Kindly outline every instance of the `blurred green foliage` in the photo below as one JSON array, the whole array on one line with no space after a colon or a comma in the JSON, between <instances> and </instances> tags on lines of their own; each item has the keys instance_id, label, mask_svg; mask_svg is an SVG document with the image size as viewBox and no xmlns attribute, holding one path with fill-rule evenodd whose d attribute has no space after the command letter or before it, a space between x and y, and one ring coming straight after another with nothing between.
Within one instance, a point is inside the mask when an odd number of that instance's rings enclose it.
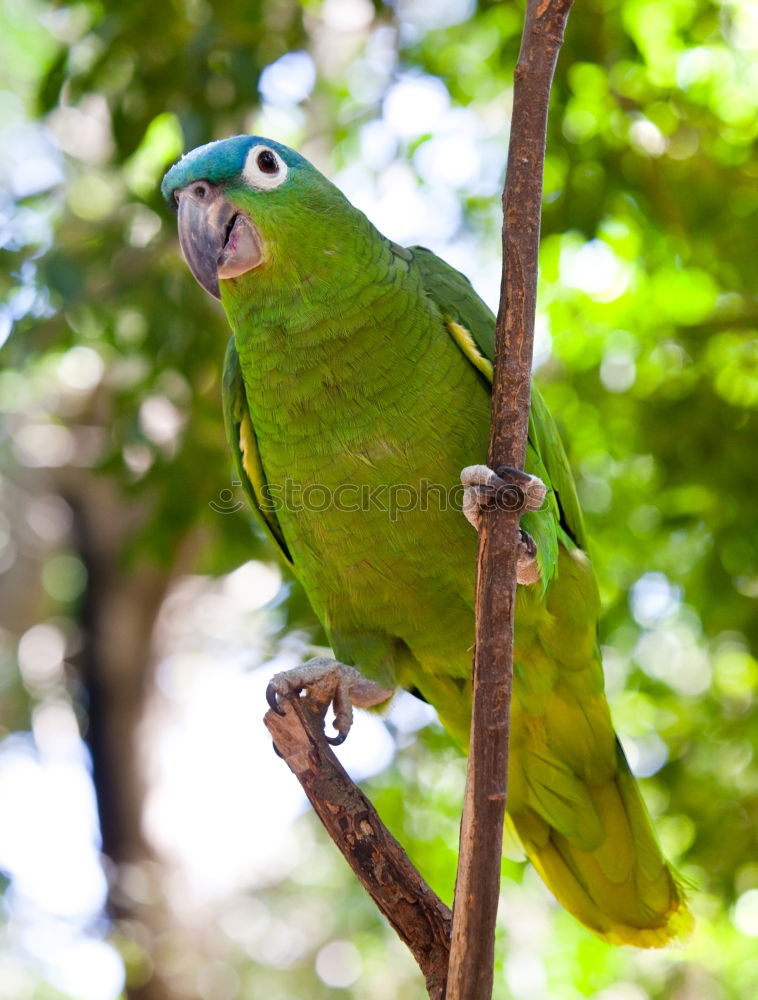
<instances>
[{"instance_id":1,"label":"blurred green foliage","mask_svg":"<svg viewBox=\"0 0 758 1000\"><path fill-rule=\"evenodd\" d=\"M589 0L573 10L553 92L546 167L539 313L540 384L561 425L579 485L606 610L601 635L614 715L669 853L691 883L699 928L685 952L648 955L606 948L551 906L530 870L506 860L498 997L743 998L758 992L758 790L756 705L758 628L758 463L758 305L755 292L755 236L758 196L755 4L712 0ZM274 558L240 513L221 517L208 505L231 485L219 409L219 376L227 332L219 309L189 278L157 186L163 171L185 148L250 128L298 145L332 175L357 176L392 196L393 166L405 163L419 192L440 188L428 160L456 154L433 129L391 135L383 119L387 91L409 75L442 82L453 107L474 113L482 169L448 187L464 210L450 243L472 248L482 268L497 261L500 221L497 206L522 11L513 4L279 0L43 4L7 0L0 20L0 83L5 89L2 215L6 252L0 265L0 333L7 334L0 375L4 465L24 482L24 468L61 464L61 456L112 481L127 504L140 505L146 515L121 556L124 567L149 558L169 567L189 537L199 538L196 572L225 572L249 558ZM279 924L302 924L299 949L267 962L266 949L224 937L224 960L250 996L334 996L314 970L314 956L331 937L353 942L361 956L362 976L343 995L417 997L420 985L408 962L313 823L304 816L297 833L303 859L255 899ZM410 743L369 787L378 807L433 884L451 896L462 768L441 732L431 727ZM311 53L316 87L300 101L262 106L257 88L263 69L293 50ZM65 550L44 564L45 613L65 614L76 606L81 573ZM7 672L2 722L8 730L24 726L35 699ZM313 621L295 586L283 608L282 628ZM50 454L40 452L34 427L57 428ZM37 183L32 153L53 164ZM370 153L377 124L390 152Z\"/></svg>"}]
</instances>

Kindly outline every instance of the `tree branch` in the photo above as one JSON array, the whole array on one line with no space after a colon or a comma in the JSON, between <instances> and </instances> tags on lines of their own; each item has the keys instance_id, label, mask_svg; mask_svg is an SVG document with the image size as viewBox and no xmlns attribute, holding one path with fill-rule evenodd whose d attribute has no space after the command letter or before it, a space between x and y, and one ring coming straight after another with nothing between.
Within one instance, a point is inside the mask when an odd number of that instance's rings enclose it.
<instances>
[{"instance_id":1,"label":"tree branch","mask_svg":"<svg viewBox=\"0 0 758 1000\"><path fill-rule=\"evenodd\" d=\"M495 927L509 756L509 719L513 670L513 629L516 583L517 513L502 510L481 520L477 584L477 632L474 662L472 730L453 917L453 928L446 1000L486 1000L492 995ZM523 469L527 441L543 173L548 107L553 74L572 0L528 0L521 49L514 76L514 102L503 204L503 273L496 336L489 463L494 469L503 464Z\"/></svg>"},{"instance_id":2,"label":"tree branch","mask_svg":"<svg viewBox=\"0 0 758 1000\"><path fill-rule=\"evenodd\" d=\"M278 751L299 781L319 818L372 899L413 954L424 975L429 998L443 1000L447 973L451 919L450 910L432 891L409 860L404 850L383 824L372 804L349 777L335 756L324 735L324 718L326 707L311 697L283 701L284 716L268 711L264 720Z\"/></svg>"}]
</instances>

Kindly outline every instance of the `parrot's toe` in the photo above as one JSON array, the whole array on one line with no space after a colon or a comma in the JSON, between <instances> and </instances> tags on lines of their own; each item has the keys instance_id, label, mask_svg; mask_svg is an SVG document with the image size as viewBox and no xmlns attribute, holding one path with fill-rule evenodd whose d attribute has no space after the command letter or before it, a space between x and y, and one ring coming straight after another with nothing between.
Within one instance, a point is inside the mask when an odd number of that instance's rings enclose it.
<instances>
[{"instance_id":1,"label":"parrot's toe","mask_svg":"<svg viewBox=\"0 0 758 1000\"><path fill-rule=\"evenodd\" d=\"M530 511L537 511L542 507L547 491L541 479L517 469L502 465L495 471L485 465L466 466L461 473L461 481L464 486L463 513L478 531L482 512L496 508L513 511L520 514Z\"/></svg>"},{"instance_id":2,"label":"parrot's toe","mask_svg":"<svg viewBox=\"0 0 758 1000\"><path fill-rule=\"evenodd\" d=\"M495 472L511 489L518 488L523 492L524 502L524 507L521 513L529 511L537 511L541 509L547 493L547 488L540 478L515 468L507 466L500 466Z\"/></svg>"},{"instance_id":3,"label":"parrot's toe","mask_svg":"<svg viewBox=\"0 0 758 1000\"><path fill-rule=\"evenodd\" d=\"M520 528L520 540L518 545L517 566L517 583L524 585L534 584L540 580L540 571L537 559L537 548L535 540L524 530Z\"/></svg>"},{"instance_id":4,"label":"parrot's toe","mask_svg":"<svg viewBox=\"0 0 758 1000\"><path fill-rule=\"evenodd\" d=\"M318 657L292 669L278 673L271 679L266 691L266 700L273 711L283 715L279 700L299 696L303 690L325 708L331 703L335 715L333 725L338 734L334 737L326 736L326 741L335 746L344 742L352 725L354 706L365 708L379 704L392 696L393 690L384 687L366 678L355 668L327 658Z\"/></svg>"}]
</instances>

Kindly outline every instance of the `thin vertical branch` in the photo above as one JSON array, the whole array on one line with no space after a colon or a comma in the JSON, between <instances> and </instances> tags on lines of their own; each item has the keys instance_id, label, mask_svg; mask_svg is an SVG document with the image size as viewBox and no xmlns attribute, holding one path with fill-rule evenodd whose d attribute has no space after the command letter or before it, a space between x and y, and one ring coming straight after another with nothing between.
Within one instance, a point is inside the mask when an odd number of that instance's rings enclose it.
<instances>
[{"instance_id":1,"label":"thin vertical branch","mask_svg":"<svg viewBox=\"0 0 758 1000\"><path fill-rule=\"evenodd\" d=\"M477 585L477 630L473 680L473 711L469 763L460 841L460 855L453 913L453 928L446 1000L486 1000L492 995L495 927L509 756L509 719L513 671L513 632L518 532L518 514L499 509L481 519ZM524 468L529 411L543 172L549 97L555 66L572 0L528 0L521 50L514 78L514 103L503 205L503 273L496 336L489 465Z\"/></svg>"}]
</instances>

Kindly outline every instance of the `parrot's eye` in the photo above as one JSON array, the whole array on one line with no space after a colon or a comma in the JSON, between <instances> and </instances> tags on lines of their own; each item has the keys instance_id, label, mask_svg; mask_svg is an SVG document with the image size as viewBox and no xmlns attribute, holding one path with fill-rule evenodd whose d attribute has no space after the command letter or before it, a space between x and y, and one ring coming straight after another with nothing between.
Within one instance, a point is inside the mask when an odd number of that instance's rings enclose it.
<instances>
[{"instance_id":1,"label":"parrot's eye","mask_svg":"<svg viewBox=\"0 0 758 1000\"><path fill-rule=\"evenodd\" d=\"M265 173L272 174L277 173L279 168L274 154L269 150L264 150L258 154L256 161L259 168Z\"/></svg>"},{"instance_id":2,"label":"parrot's eye","mask_svg":"<svg viewBox=\"0 0 758 1000\"><path fill-rule=\"evenodd\" d=\"M287 164L283 160L274 150L262 145L256 145L248 152L243 173L243 178L252 189L260 191L271 190L279 186L286 180L288 172Z\"/></svg>"}]
</instances>

